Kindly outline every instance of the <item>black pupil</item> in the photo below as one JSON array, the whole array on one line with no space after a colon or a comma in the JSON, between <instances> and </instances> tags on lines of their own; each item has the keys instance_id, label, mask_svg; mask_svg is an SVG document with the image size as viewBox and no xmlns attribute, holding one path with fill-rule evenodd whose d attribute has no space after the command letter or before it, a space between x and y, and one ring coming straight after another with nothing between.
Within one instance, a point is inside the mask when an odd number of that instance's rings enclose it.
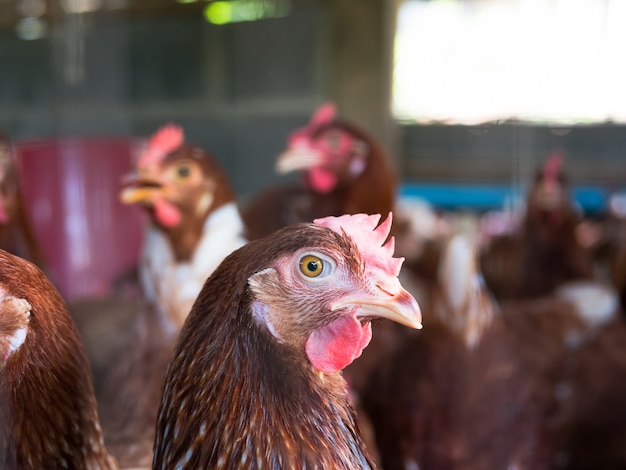
<instances>
[{"instance_id":1,"label":"black pupil","mask_svg":"<svg viewBox=\"0 0 626 470\"><path fill-rule=\"evenodd\" d=\"M317 261L309 261L307 264L307 269L311 272L315 272L317 271L319 266Z\"/></svg>"},{"instance_id":2,"label":"black pupil","mask_svg":"<svg viewBox=\"0 0 626 470\"><path fill-rule=\"evenodd\" d=\"M190 173L190 169L188 167L184 166L178 168L178 175L181 177L188 177Z\"/></svg>"}]
</instances>

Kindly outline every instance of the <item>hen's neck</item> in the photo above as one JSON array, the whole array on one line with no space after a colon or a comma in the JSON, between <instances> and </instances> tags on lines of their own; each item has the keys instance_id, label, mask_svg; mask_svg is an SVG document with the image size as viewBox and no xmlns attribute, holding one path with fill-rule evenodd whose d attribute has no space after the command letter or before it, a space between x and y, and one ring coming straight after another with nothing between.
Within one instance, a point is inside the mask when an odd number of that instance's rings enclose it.
<instances>
[{"instance_id":1,"label":"hen's neck","mask_svg":"<svg viewBox=\"0 0 626 470\"><path fill-rule=\"evenodd\" d=\"M188 324L181 334L174 359L169 368L159 418L155 451L155 468L213 468L222 465L226 468L308 468L367 469L373 466L365 451L347 395L346 383L339 374L322 374L313 369L302 353L277 343L270 334L255 322L246 308L237 315L225 318L226 312L209 307L194 310ZM207 322L200 328L191 328L201 315ZM243 298L242 292L227 293L229 298Z\"/></svg>"},{"instance_id":2,"label":"hen's neck","mask_svg":"<svg viewBox=\"0 0 626 470\"><path fill-rule=\"evenodd\" d=\"M244 228L236 203L228 203L210 214L204 222L202 234L189 261L176 259L174 250L168 237L156 227L149 227L146 235L140 273L145 299L158 310L164 323L175 330L179 329L189 312L194 301L207 278L228 254L240 247L246 242L243 236Z\"/></svg>"}]
</instances>

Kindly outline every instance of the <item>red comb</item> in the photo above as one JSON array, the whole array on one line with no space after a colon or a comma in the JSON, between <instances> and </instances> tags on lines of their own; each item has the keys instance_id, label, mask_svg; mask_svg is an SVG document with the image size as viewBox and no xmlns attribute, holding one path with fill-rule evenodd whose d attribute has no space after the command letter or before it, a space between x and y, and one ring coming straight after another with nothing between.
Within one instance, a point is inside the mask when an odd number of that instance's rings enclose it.
<instances>
[{"instance_id":1,"label":"red comb","mask_svg":"<svg viewBox=\"0 0 626 470\"><path fill-rule=\"evenodd\" d=\"M560 171L563 165L565 158L565 152L561 149L557 149L552 152L548 157L545 162L543 168L543 179L547 181L556 182Z\"/></svg>"},{"instance_id":2,"label":"red comb","mask_svg":"<svg viewBox=\"0 0 626 470\"><path fill-rule=\"evenodd\" d=\"M393 236L384 244L390 232L392 221L392 212L379 226L380 214L370 215L365 214L345 215L338 217L327 217L314 220L314 224L331 229L337 233L349 235L356 243L360 251L367 259L394 276L399 274L404 258L393 258L395 243Z\"/></svg>"},{"instance_id":3,"label":"red comb","mask_svg":"<svg viewBox=\"0 0 626 470\"><path fill-rule=\"evenodd\" d=\"M323 124L328 123L333 121L336 115L336 106L332 103L326 103L317 108L317 109L306 126L299 128L291 133L288 139L288 146L292 147L303 146L309 146L311 143L311 137L315 132L317 128Z\"/></svg>"},{"instance_id":4,"label":"red comb","mask_svg":"<svg viewBox=\"0 0 626 470\"><path fill-rule=\"evenodd\" d=\"M336 107L334 104L329 102L324 104L317 108L312 117L309 123L309 127L310 126L316 127L322 124L330 122L334 120L336 116Z\"/></svg>"},{"instance_id":5,"label":"red comb","mask_svg":"<svg viewBox=\"0 0 626 470\"><path fill-rule=\"evenodd\" d=\"M147 166L160 161L169 153L182 145L184 141L184 133L181 127L171 124L167 124L154 133L150 139L146 150L140 157L139 162L139 166Z\"/></svg>"}]
</instances>

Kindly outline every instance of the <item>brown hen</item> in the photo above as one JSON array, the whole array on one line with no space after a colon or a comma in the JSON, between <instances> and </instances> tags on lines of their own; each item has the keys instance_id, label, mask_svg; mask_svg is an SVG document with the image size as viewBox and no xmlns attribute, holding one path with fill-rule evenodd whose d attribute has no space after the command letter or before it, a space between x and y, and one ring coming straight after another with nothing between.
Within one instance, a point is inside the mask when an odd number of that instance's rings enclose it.
<instances>
[{"instance_id":1,"label":"brown hen","mask_svg":"<svg viewBox=\"0 0 626 470\"><path fill-rule=\"evenodd\" d=\"M390 160L374 139L351 123L337 119L334 104L324 104L316 111L308 125L293 132L289 138L287 148L277 160L277 170L282 174L299 170L302 183L270 187L254 197L243 210L248 239L260 238L288 225L303 222L311 222L316 218L361 213L372 213L386 214L393 210L396 184Z\"/></svg>"},{"instance_id":2,"label":"brown hen","mask_svg":"<svg viewBox=\"0 0 626 470\"><path fill-rule=\"evenodd\" d=\"M536 297L549 294L560 285L572 280L589 279L592 275L592 264L590 254L577 240L576 230L582 218L572 203L567 183L562 169L563 153L557 151L547 159L528 195L526 212L520 228L514 234L495 237L485 249L481 257L481 269L489 288L498 299Z\"/></svg>"},{"instance_id":3,"label":"brown hen","mask_svg":"<svg viewBox=\"0 0 626 470\"><path fill-rule=\"evenodd\" d=\"M314 224L292 225L246 245L229 256L206 282L179 336L173 359L168 368L157 427L154 469L237 468L255 469L318 468L371 468L373 464L363 445L340 371L360 354L371 338L370 319L385 317L415 328L421 325L418 304L402 287L397 278L402 260L392 258L393 242L383 245L390 228L390 218L375 230L379 217L360 215L320 219Z\"/></svg>"},{"instance_id":4,"label":"brown hen","mask_svg":"<svg viewBox=\"0 0 626 470\"><path fill-rule=\"evenodd\" d=\"M0 468L7 470L38 470L46 468L87 469L116 469L117 465L104 446L87 358L70 315L60 295L52 284L37 267L0 249Z\"/></svg>"}]
</instances>

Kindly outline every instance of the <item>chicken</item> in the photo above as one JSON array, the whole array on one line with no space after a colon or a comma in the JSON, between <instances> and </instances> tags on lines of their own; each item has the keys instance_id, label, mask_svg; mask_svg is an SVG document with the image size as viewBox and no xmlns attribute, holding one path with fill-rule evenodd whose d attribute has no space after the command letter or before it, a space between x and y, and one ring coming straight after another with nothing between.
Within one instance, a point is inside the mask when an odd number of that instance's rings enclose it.
<instances>
[{"instance_id":1,"label":"chicken","mask_svg":"<svg viewBox=\"0 0 626 470\"><path fill-rule=\"evenodd\" d=\"M490 290L500 299L530 297L536 297L549 294L561 284L569 281L592 278L592 264L589 252L577 242L576 231L581 219L570 198L565 178L562 171L563 153L558 151L548 158L527 198L527 208L519 229L516 233L494 238L486 247L481 258L481 269Z\"/></svg>"},{"instance_id":2,"label":"chicken","mask_svg":"<svg viewBox=\"0 0 626 470\"><path fill-rule=\"evenodd\" d=\"M225 174L210 155L200 148L184 142L184 135L181 128L170 125L162 128L151 138L147 148L139 159L136 173L127 180L127 186L121 193L122 202L129 204L139 203L148 211L151 223L146 234L140 270L141 281L145 296L176 326L181 326L206 278L228 254L244 244L243 226L235 200L235 196Z\"/></svg>"},{"instance_id":3,"label":"chicken","mask_svg":"<svg viewBox=\"0 0 626 470\"><path fill-rule=\"evenodd\" d=\"M242 224L232 191L226 177L209 154L200 148L184 142L183 129L170 125L158 130L138 160L137 172L127 180L128 186L120 193L124 203L140 203L149 212L150 220L139 268L143 299L127 346L121 349L120 356L113 362L116 366L107 378L101 404L103 423L110 450L124 466L147 466L151 463L154 431L163 378L178 333L203 283L225 256L245 243Z\"/></svg>"},{"instance_id":4,"label":"chicken","mask_svg":"<svg viewBox=\"0 0 626 470\"><path fill-rule=\"evenodd\" d=\"M315 112L308 125L293 132L289 137L287 148L278 158L276 166L279 173L301 172L301 184L284 185L269 188L254 197L244 209L243 214L249 240L259 238L287 225L302 222L311 222L314 218L360 213L376 213L385 214L392 211L395 197L395 179L389 158L374 140L363 131L350 123L336 119L335 105L325 103Z\"/></svg>"},{"instance_id":5,"label":"chicken","mask_svg":"<svg viewBox=\"0 0 626 470\"><path fill-rule=\"evenodd\" d=\"M0 133L0 248L27 259L44 269L44 258L43 253L36 239L26 212L25 202L20 189L20 183L17 160L11 144L7 138Z\"/></svg>"},{"instance_id":6,"label":"chicken","mask_svg":"<svg viewBox=\"0 0 626 470\"><path fill-rule=\"evenodd\" d=\"M104 446L87 358L67 308L58 292L41 271L29 262L0 250L0 467L6 470L37 470L45 468L94 469L116 469L117 465Z\"/></svg>"},{"instance_id":7,"label":"chicken","mask_svg":"<svg viewBox=\"0 0 626 470\"><path fill-rule=\"evenodd\" d=\"M358 215L318 219L312 224L297 224L284 228L265 238L251 242L228 257L206 282L181 332L166 377L157 425L153 469L230 468L334 468L341 469L372 468L372 463L362 443L340 370L361 354L371 337L370 320L381 317L418 329L421 318L417 302L402 288L397 277L403 260L392 257L393 240L383 245L390 229L391 217L375 229L381 216Z\"/></svg>"},{"instance_id":8,"label":"chicken","mask_svg":"<svg viewBox=\"0 0 626 470\"><path fill-rule=\"evenodd\" d=\"M611 268L611 274L612 282L615 287L616 288L620 298L620 302L623 312L626 312L626 245L622 245L618 251L613 261Z\"/></svg>"},{"instance_id":9,"label":"chicken","mask_svg":"<svg viewBox=\"0 0 626 470\"><path fill-rule=\"evenodd\" d=\"M532 469L552 468L554 441L548 422L556 405L553 392L563 348L555 348L552 355L543 348L551 346L520 334L517 329L509 325L508 312L501 310L485 287L477 267L477 254L473 243L463 236L456 235L447 243L442 255L437 283L424 316L424 332L409 339L376 371L363 398L364 406L373 423L383 466L386 470L411 468L480 470L501 468ZM524 316L519 312L513 319L521 320ZM545 352L545 361L539 358Z\"/></svg>"},{"instance_id":10,"label":"chicken","mask_svg":"<svg viewBox=\"0 0 626 470\"><path fill-rule=\"evenodd\" d=\"M560 389L568 395L559 419L561 468L569 470L581 470L585 469L608 470L626 468L626 405L623 400L626 393L626 321L623 316L617 316L599 330L571 354L564 369L564 376Z\"/></svg>"}]
</instances>

